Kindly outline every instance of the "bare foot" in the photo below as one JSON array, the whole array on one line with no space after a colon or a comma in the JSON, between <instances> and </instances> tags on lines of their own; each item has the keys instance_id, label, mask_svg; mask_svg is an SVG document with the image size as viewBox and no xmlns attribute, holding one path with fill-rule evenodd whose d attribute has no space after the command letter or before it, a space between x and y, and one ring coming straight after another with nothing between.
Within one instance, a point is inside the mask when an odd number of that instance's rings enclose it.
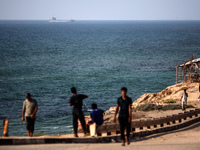
<instances>
[{"instance_id":1,"label":"bare foot","mask_svg":"<svg viewBox=\"0 0 200 150\"><path fill-rule=\"evenodd\" d=\"M129 145L130 144L129 139L126 135L125 139L126 138L127 145Z\"/></svg>"},{"instance_id":2,"label":"bare foot","mask_svg":"<svg viewBox=\"0 0 200 150\"><path fill-rule=\"evenodd\" d=\"M125 146L125 142L126 141L122 140L122 146Z\"/></svg>"}]
</instances>

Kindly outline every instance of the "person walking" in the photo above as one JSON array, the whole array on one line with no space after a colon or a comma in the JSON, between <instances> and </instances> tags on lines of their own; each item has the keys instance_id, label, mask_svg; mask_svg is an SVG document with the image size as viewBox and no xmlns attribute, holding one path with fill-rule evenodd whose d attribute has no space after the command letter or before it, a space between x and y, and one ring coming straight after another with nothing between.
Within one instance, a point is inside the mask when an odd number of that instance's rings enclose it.
<instances>
[{"instance_id":1,"label":"person walking","mask_svg":"<svg viewBox=\"0 0 200 150\"><path fill-rule=\"evenodd\" d=\"M30 93L26 93L26 99L23 103L22 117L22 121L26 120L26 125L28 136L32 137L33 136L34 128L36 117L36 113L38 109L38 105L36 100L31 98L31 94ZM25 119L24 117L25 114Z\"/></svg>"},{"instance_id":2,"label":"person walking","mask_svg":"<svg viewBox=\"0 0 200 150\"><path fill-rule=\"evenodd\" d=\"M86 95L81 94L77 94L77 91L75 87L72 87L71 89L71 93L73 93L73 95L70 99L69 105L72 106L74 106L72 112L73 118L73 122L74 136L77 137L78 137L77 133L78 123L78 119L80 120L84 133L85 137L86 135L86 125L84 115L82 111L82 104L83 99L88 98L88 96Z\"/></svg>"},{"instance_id":3,"label":"person walking","mask_svg":"<svg viewBox=\"0 0 200 150\"><path fill-rule=\"evenodd\" d=\"M131 124L131 117L132 119L131 111L132 99L126 95L127 93L127 88L125 87L124 86L121 90L121 94L122 96L118 98L117 103L116 110L114 116L114 122L116 122L116 116L118 112L119 108L120 108L119 116L118 120L119 118L120 129L122 142L122 146L125 146L125 138L124 131L126 127L126 141L129 146L130 143L129 138L130 134Z\"/></svg>"},{"instance_id":4,"label":"person walking","mask_svg":"<svg viewBox=\"0 0 200 150\"><path fill-rule=\"evenodd\" d=\"M182 105L182 109L183 111L186 110L187 105L187 101L188 93L187 94L186 89L184 89L184 92L183 92L180 100Z\"/></svg>"}]
</instances>

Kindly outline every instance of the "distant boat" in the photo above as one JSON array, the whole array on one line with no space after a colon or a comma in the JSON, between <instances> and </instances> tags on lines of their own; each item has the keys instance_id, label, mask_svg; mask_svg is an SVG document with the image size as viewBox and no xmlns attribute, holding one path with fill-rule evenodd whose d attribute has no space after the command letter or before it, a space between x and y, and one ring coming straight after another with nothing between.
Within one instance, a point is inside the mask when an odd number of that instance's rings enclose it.
<instances>
[{"instance_id":1,"label":"distant boat","mask_svg":"<svg viewBox=\"0 0 200 150\"><path fill-rule=\"evenodd\" d=\"M73 19L67 20L59 20L54 16L53 15L52 19L49 20L49 22L74 22L74 20Z\"/></svg>"}]
</instances>

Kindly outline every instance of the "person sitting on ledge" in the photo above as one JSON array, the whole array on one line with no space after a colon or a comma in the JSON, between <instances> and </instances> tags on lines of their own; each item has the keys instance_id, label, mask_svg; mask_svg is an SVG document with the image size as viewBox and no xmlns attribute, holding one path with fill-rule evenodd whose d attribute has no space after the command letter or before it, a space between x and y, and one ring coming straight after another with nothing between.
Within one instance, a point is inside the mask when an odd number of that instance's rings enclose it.
<instances>
[{"instance_id":1,"label":"person sitting on ledge","mask_svg":"<svg viewBox=\"0 0 200 150\"><path fill-rule=\"evenodd\" d=\"M91 110L90 114L92 121L89 121L88 125L89 124L96 123L97 126L99 126L103 124L103 115L104 111L100 109L97 108L97 104L95 103L94 102L91 106L92 108L92 112Z\"/></svg>"}]
</instances>

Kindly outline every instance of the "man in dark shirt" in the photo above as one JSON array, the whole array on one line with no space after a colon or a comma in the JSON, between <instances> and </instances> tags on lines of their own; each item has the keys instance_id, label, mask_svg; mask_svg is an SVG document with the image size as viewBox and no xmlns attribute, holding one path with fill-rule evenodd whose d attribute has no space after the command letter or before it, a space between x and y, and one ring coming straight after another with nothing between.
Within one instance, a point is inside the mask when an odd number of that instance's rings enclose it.
<instances>
[{"instance_id":1,"label":"man in dark shirt","mask_svg":"<svg viewBox=\"0 0 200 150\"><path fill-rule=\"evenodd\" d=\"M99 126L103 124L103 110L97 108L97 104L95 103L92 104L92 109L93 109L90 113L92 119L93 120L88 123L94 123L94 122Z\"/></svg>"},{"instance_id":2,"label":"man in dark shirt","mask_svg":"<svg viewBox=\"0 0 200 150\"><path fill-rule=\"evenodd\" d=\"M72 86L71 91L73 94L73 95L70 100L69 104L70 106L74 106L72 113L73 115L73 122L74 136L77 137L78 137L77 133L78 123L78 119L80 120L85 136L86 134L86 125L84 115L82 111L82 103L83 99L88 98L88 96L81 94L77 94L76 88L74 86L73 88Z\"/></svg>"},{"instance_id":3,"label":"man in dark shirt","mask_svg":"<svg viewBox=\"0 0 200 150\"><path fill-rule=\"evenodd\" d=\"M119 120L121 135L122 142L122 146L125 146L125 138L124 131L126 127L126 140L128 145L130 144L129 139L130 132L131 126L131 111L132 99L126 95L127 93L127 88L125 87L124 86L121 90L121 92L122 96L118 98L117 105L114 117L114 123L116 120L116 116L118 112L119 108L120 108L119 116Z\"/></svg>"}]
</instances>

